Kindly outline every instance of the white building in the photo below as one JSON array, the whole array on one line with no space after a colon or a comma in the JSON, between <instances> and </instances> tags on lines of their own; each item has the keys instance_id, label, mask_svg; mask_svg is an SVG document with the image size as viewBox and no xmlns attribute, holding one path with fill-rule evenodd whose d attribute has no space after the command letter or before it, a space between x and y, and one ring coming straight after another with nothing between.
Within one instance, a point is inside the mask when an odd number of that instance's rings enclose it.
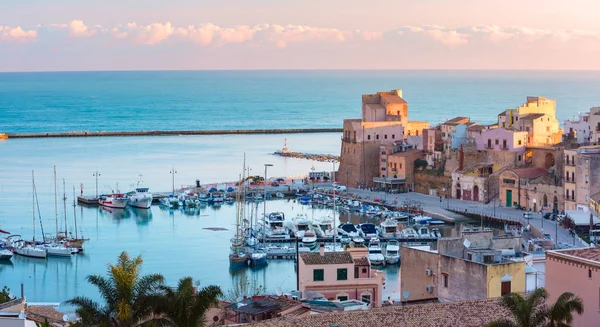
<instances>
[{"instance_id":1,"label":"white building","mask_svg":"<svg viewBox=\"0 0 600 327\"><path fill-rule=\"evenodd\" d=\"M564 122L564 129L565 133L576 139L577 144L583 144L590 141L590 138L592 134L589 118L590 118L590 111L585 113L579 113L578 120L568 120Z\"/></svg>"}]
</instances>

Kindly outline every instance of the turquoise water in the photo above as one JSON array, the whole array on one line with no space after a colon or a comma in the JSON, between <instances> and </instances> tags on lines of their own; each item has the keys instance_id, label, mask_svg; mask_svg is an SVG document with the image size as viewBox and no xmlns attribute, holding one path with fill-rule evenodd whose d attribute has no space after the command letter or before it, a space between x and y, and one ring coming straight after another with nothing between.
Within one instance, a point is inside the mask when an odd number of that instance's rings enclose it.
<instances>
[{"instance_id":1,"label":"turquoise water","mask_svg":"<svg viewBox=\"0 0 600 327\"><path fill-rule=\"evenodd\" d=\"M410 120L424 120L435 123L460 115L470 116L473 120L488 123L494 122L498 112L523 104L527 95L542 95L557 101L559 121L570 118L576 113L585 111L599 103L597 91L600 87L600 72L478 71L172 71L136 72L0 73L0 133L31 132L166 130L200 129L341 127L342 118L361 116L361 94L401 88L409 105Z\"/></svg>"},{"instance_id":2,"label":"turquoise water","mask_svg":"<svg viewBox=\"0 0 600 327\"><path fill-rule=\"evenodd\" d=\"M543 95L558 101L558 119L565 119L598 103L597 91L600 87L600 72L562 72L357 71L232 72L125 72L0 74L0 132L92 131L263 128L341 127L343 118L360 117L360 94L402 87L408 103L411 119L435 122L458 115L466 115L477 121L492 122L500 110L517 106L529 95ZM49 139L17 139L0 141L0 229L32 237L31 171L35 170L42 222L46 232L54 232L55 220L52 167L56 164L60 190L64 177L70 204L74 185L78 193L82 183L85 194L95 194L95 172L100 171L99 191L110 192L118 183L121 190L130 190L140 178L153 192L171 190L171 171L174 166L176 187L193 184L197 178L205 183L236 180L241 171L244 152L253 174L263 175L265 163L272 163L268 176L286 176L307 174L313 165L317 171L333 169L332 164L276 157L270 153L283 147L284 138L293 151L339 154L340 134L193 136ZM206 227L231 228L235 215L234 208L225 206L217 210L207 209L194 215L151 208L151 214L135 211L116 215L93 208L77 207L79 231L90 238L85 254L65 260L51 258L45 261L15 257L10 265L0 264L0 285L7 285L17 293L21 282L30 301L61 301L83 294L98 298L97 294L84 279L88 274L104 272L108 263L114 262L122 250L144 257L144 272L161 272L173 286L179 277L190 275L205 284L217 284L227 290L240 275L229 273L227 255L231 231L208 231ZM287 291L295 288L294 265L289 261L271 261L267 268L243 271L252 282L273 290L278 286ZM272 201L267 211L282 210L291 218L301 211L318 217L331 214L326 211L311 211L292 202ZM386 296L397 290L397 269L387 269ZM72 221L72 207L67 206L68 220ZM63 206L59 202L59 217Z\"/></svg>"}]
</instances>

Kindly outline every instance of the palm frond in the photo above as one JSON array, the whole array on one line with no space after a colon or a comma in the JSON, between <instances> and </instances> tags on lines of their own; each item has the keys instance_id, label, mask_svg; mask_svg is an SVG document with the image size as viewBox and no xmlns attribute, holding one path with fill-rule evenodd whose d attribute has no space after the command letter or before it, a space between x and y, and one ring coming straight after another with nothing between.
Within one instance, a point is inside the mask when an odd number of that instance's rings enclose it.
<instances>
[{"instance_id":1,"label":"palm frond","mask_svg":"<svg viewBox=\"0 0 600 327\"><path fill-rule=\"evenodd\" d=\"M487 327L519 327L518 325L511 321L506 319L502 319L500 320L494 321L485 326Z\"/></svg>"}]
</instances>

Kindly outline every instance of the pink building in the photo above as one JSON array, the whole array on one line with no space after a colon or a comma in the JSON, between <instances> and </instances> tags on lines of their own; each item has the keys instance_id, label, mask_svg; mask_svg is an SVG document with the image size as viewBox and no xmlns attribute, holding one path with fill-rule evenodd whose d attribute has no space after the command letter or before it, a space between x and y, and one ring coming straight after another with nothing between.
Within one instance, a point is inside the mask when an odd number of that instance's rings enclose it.
<instances>
[{"instance_id":1,"label":"pink building","mask_svg":"<svg viewBox=\"0 0 600 327\"><path fill-rule=\"evenodd\" d=\"M600 319L600 247L564 250L550 251L546 251L546 288L549 294L548 303L553 303L563 292L571 292L578 296L583 300L584 308L584 313L580 316L575 314L572 326L576 327L593 326L598 326Z\"/></svg>"},{"instance_id":2,"label":"pink building","mask_svg":"<svg viewBox=\"0 0 600 327\"><path fill-rule=\"evenodd\" d=\"M383 272L372 270L368 256L368 250L364 248L352 248L342 252L325 252L322 244L319 253L301 253L298 262L299 288L304 298L312 298L321 296L330 300L357 300L369 303L373 307L380 307L382 303L382 292L384 281Z\"/></svg>"},{"instance_id":3,"label":"pink building","mask_svg":"<svg viewBox=\"0 0 600 327\"><path fill-rule=\"evenodd\" d=\"M479 135L475 135L475 141L477 149L481 151L486 150L493 150L497 151L502 150L506 150L512 152L524 152L527 141L528 132L509 130L502 128L495 128L493 129L483 129Z\"/></svg>"}]
</instances>

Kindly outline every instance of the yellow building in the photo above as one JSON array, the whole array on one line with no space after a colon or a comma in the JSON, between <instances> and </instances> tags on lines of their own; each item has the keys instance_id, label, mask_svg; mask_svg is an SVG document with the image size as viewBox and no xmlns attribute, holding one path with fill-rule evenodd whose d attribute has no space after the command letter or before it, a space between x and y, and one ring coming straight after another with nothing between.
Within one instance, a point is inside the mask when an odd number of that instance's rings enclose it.
<instances>
[{"instance_id":1,"label":"yellow building","mask_svg":"<svg viewBox=\"0 0 600 327\"><path fill-rule=\"evenodd\" d=\"M8 135L6 134L0 133L0 139L8 139Z\"/></svg>"}]
</instances>

